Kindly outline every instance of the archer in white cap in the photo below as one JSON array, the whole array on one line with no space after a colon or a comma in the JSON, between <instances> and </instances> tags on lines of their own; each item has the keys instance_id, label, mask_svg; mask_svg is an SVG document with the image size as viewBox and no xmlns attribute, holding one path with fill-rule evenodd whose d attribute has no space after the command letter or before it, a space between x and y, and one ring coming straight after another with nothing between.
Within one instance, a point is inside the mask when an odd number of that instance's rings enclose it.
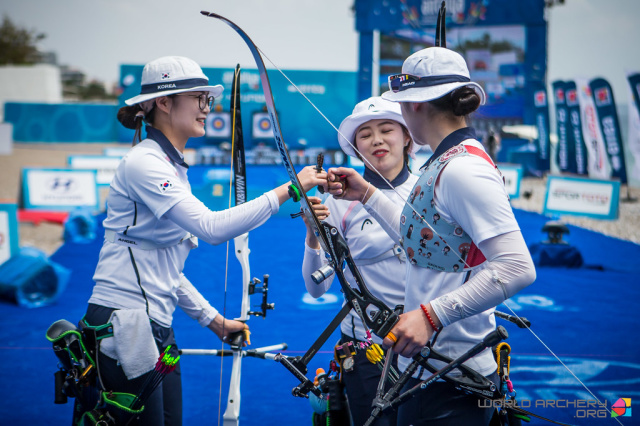
<instances>
[{"instance_id":1,"label":"archer in white cap","mask_svg":"<svg viewBox=\"0 0 640 426\"><path fill-rule=\"evenodd\" d=\"M365 164L363 178L372 186L379 189L394 202L401 204L409 195L418 178L409 171L409 158L420 147L413 143L400 110L399 104L375 96L357 103L351 114L342 121L339 129L338 140L343 151L350 156L362 160ZM390 276L405 277L406 259L400 246L390 238L375 218L366 211L360 202L344 200L328 197L323 206L319 197L309 197L321 219L337 228L344 238L357 265L370 291L387 305L393 307L404 302L404 279L388 280ZM380 374L379 368L368 360L364 349L359 349L352 360L342 360L344 382L351 416L354 425L362 425L368 419ZM335 276L330 277L318 285L311 278L311 274L326 264L327 260L311 227L307 223L307 233L302 271L307 291L314 297L319 297L329 290ZM355 348L367 340L366 331L356 312L352 310L341 323L341 340L337 345L347 345L352 341ZM396 426L395 413L390 411L375 424L386 426ZM382 340L374 336L375 343L381 344ZM350 272L346 271L347 280L351 280Z\"/></svg>"},{"instance_id":2,"label":"archer in white cap","mask_svg":"<svg viewBox=\"0 0 640 426\"><path fill-rule=\"evenodd\" d=\"M346 175L346 190L338 181L328 186L332 194L360 202L381 223L387 223L391 238L402 245L409 260L404 302L405 312L384 341L384 347L391 347L402 356L397 360L402 370L439 330L434 350L453 358L461 355L496 328L493 308L535 281L534 265L511 208L501 175L477 139L473 128L468 127L466 117L486 101L482 86L471 80L467 66L462 56L441 46L419 50L404 61L401 74L389 77L389 91L382 95L383 99L399 103L406 124L417 144L430 146L434 153L421 169L422 173L405 203L395 203L376 189L370 190L367 182L353 170L345 168L329 169L329 181L336 181L338 175ZM437 421L439 425L488 425L495 409L479 407L477 397L459 392L450 384L443 382L434 384L398 408L398 424L430 424ZM497 383L496 364L490 350L486 350L464 364ZM428 374L418 370L406 386L413 387Z\"/></svg>"},{"instance_id":3,"label":"archer in white cap","mask_svg":"<svg viewBox=\"0 0 640 426\"><path fill-rule=\"evenodd\" d=\"M161 352L170 344L175 351L176 347L171 326L175 308L179 307L202 326L210 329L225 342L231 333L249 329L243 322L225 319L198 291L182 273L189 252L196 247L199 239L215 246L257 227L278 211L280 205L290 197L286 184L242 205L220 212L211 211L192 194L183 153L189 138L204 136L205 118L224 89L219 85L210 85L199 65L187 58L169 55L155 60L143 67L140 95L124 101L127 105L118 111L118 119L128 128L136 129L134 144L139 141L123 158L110 185L107 201L107 216L104 222L105 238L94 276L95 284L84 321L94 327L109 323L113 325L114 336L101 340L98 358L99 373L103 390L137 394ZM176 370L162 382L163 392L154 392L144 404L145 410L129 424L180 425L182 420L182 401L179 362ZM326 173L317 173L312 166L299 172L300 182L306 190L326 182ZM112 415L119 416L116 423L125 424L131 415L116 410ZM147 123L145 140L141 136L142 121ZM147 358L151 359L150 363L140 361ZM78 411L91 410L93 406Z\"/></svg>"}]
</instances>

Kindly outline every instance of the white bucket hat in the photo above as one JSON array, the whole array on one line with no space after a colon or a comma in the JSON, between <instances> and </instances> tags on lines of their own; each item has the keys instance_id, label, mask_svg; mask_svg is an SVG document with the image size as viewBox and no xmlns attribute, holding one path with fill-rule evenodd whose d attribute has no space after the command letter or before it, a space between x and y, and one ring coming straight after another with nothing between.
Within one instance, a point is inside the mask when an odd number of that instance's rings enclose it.
<instances>
[{"instance_id":1,"label":"white bucket hat","mask_svg":"<svg viewBox=\"0 0 640 426\"><path fill-rule=\"evenodd\" d=\"M485 103L486 97L485 92L479 84L471 81L467 65L463 57L456 52L442 47L430 47L414 53L405 60L402 67L402 74L389 77L390 90L394 84L396 92L393 89L382 94L383 99L396 102L425 102L437 99L460 87L467 86L474 89L481 99L481 104Z\"/></svg>"},{"instance_id":2,"label":"white bucket hat","mask_svg":"<svg viewBox=\"0 0 640 426\"><path fill-rule=\"evenodd\" d=\"M219 97L223 91L223 85L218 85L212 86L208 85L208 79L198 64L189 58L177 56L166 56L154 60L145 65L142 73L141 82L141 93L135 97L125 100L125 104L132 105L140 103L163 96L166 96L179 93L196 91L207 92L215 98Z\"/></svg>"},{"instance_id":3,"label":"white bucket hat","mask_svg":"<svg viewBox=\"0 0 640 426\"><path fill-rule=\"evenodd\" d=\"M379 97L371 97L356 104L351 115L345 118L339 126L338 140L343 151L348 155L357 158L356 153L351 143L355 144L355 133L361 125L371 120L378 119L389 119L398 122L406 129L407 127L401 112L399 103L390 102ZM413 158L415 152L419 150L420 146L413 142L410 154Z\"/></svg>"}]
</instances>

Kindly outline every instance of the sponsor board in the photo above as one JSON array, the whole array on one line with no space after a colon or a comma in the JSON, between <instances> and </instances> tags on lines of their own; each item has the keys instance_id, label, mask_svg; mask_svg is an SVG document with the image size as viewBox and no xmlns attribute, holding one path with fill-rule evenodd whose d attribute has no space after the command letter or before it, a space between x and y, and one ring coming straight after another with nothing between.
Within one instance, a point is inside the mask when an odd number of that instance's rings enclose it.
<instances>
[{"instance_id":1,"label":"sponsor board","mask_svg":"<svg viewBox=\"0 0 640 426\"><path fill-rule=\"evenodd\" d=\"M520 186L523 174L523 170L521 166L518 166L510 164L498 164L498 167L503 176L506 189L510 199L514 199L519 198L520 194Z\"/></svg>"},{"instance_id":2,"label":"sponsor board","mask_svg":"<svg viewBox=\"0 0 640 426\"><path fill-rule=\"evenodd\" d=\"M52 169L23 169L23 192L24 208L29 209L35 209L68 211L78 207L92 207L99 211L99 200L96 170Z\"/></svg>"},{"instance_id":3,"label":"sponsor board","mask_svg":"<svg viewBox=\"0 0 640 426\"><path fill-rule=\"evenodd\" d=\"M620 182L603 180L555 176L548 176L543 214L562 214L586 216L595 218L612 220L618 218Z\"/></svg>"},{"instance_id":4,"label":"sponsor board","mask_svg":"<svg viewBox=\"0 0 640 426\"><path fill-rule=\"evenodd\" d=\"M18 239L17 206L16 204L0 204L0 264L2 264L14 255L18 253L19 248Z\"/></svg>"},{"instance_id":5,"label":"sponsor board","mask_svg":"<svg viewBox=\"0 0 640 426\"><path fill-rule=\"evenodd\" d=\"M68 156L67 163L70 168L81 170L96 170L96 181L98 185L109 185L115 174L117 168L121 160L121 157L115 156L102 156L80 155L73 155Z\"/></svg>"}]
</instances>

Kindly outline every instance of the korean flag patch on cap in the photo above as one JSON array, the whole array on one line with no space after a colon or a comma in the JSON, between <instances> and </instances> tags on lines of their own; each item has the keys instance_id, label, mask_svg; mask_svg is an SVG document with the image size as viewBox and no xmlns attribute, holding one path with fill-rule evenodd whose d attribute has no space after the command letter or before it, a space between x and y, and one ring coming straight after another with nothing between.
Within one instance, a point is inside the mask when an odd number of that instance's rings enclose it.
<instances>
[{"instance_id":1,"label":"korean flag patch on cap","mask_svg":"<svg viewBox=\"0 0 640 426\"><path fill-rule=\"evenodd\" d=\"M162 192L166 192L168 190L173 187L173 185L170 180L169 181L168 179L163 182L159 184L160 189Z\"/></svg>"}]
</instances>

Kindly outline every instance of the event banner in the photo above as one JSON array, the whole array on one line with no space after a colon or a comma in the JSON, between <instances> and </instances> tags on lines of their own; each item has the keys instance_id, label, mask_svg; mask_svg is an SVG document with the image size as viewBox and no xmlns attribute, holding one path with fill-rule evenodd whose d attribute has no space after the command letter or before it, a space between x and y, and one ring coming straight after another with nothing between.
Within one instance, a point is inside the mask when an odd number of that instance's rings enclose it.
<instances>
[{"instance_id":1,"label":"event banner","mask_svg":"<svg viewBox=\"0 0 640 426\"><path fill-rule=\"evenodd\" d=\"M595 78L589 83L596 108L600 128L603 134L608 154L612 169L612 176L619 179L622 184L627 184L627 176L624 152L622 142L621 134L615 102L612 89L608 82L602 78Z\"/></svg>"},{"instance_id":2,"label":"event banner","mask_svg":"<svg viewBox=\"0 0 640 426\"><path fill-rule=\"evenodd\" d=\"M587 79L576 79L577 91L581 114L582 134L587 152L588 164L588 175L593 178L600 179L609 179L611 175L610 165L608 161L604 139L597 120L597 115L590 88Z\"/></svg>"},{"instance_id":3,"label":"event banner","mask_svg":"<svg viewBox=\"0 0 640 426\"><path fill-rule=\"evenodd\" d=\"M533 81L532 85L534 100L535 120L538 133L538 165L538 170L543 172L550 170L550 134L549 111L546 86L543 82Z\"/></svg>"},{"instance_id":4,"label":"event banner","mask_svg":"<svg viewBox=\"0 0 640 426\"><path fill-rule=\"evenodd\" d=\"M560 171L568 173L576 173L575 154L575 145L573 142L573 136L570 130L571 125L569 121L568 112L565 95L565 82L558 80L552 82L552 86L554 101L556 112L556 122L558 141L556 156L556 160Z\"/></svg>"},{"instance_id":5,"label":"event banner","mask_svg":"<svg viewBox=\"0 0 640 426\"><path fill-rule=\"evenodd\" d=\"M576 172L579 175L587 175L587 152L583 138L579 102L576 83L573 81L565 81L565 101L567 109L569 121L568 130L572 133L573 139L575 156Z\"/></svg>"},{"instance_id":6,"label":"event banner","mask_svg":"<svg viewBox=\"0 0 640 426\"><path fill-rule=\"evenodd\" d=\"M629 119L628 124L628 139L627 143L628 151L632 156L634 160L632 169L630 173L631 177L639 181L640 181L640 73L636 72L628 74L628 79L632 96L634 102L628 102L628 115Z\"/></svg>"}]
</instances>

